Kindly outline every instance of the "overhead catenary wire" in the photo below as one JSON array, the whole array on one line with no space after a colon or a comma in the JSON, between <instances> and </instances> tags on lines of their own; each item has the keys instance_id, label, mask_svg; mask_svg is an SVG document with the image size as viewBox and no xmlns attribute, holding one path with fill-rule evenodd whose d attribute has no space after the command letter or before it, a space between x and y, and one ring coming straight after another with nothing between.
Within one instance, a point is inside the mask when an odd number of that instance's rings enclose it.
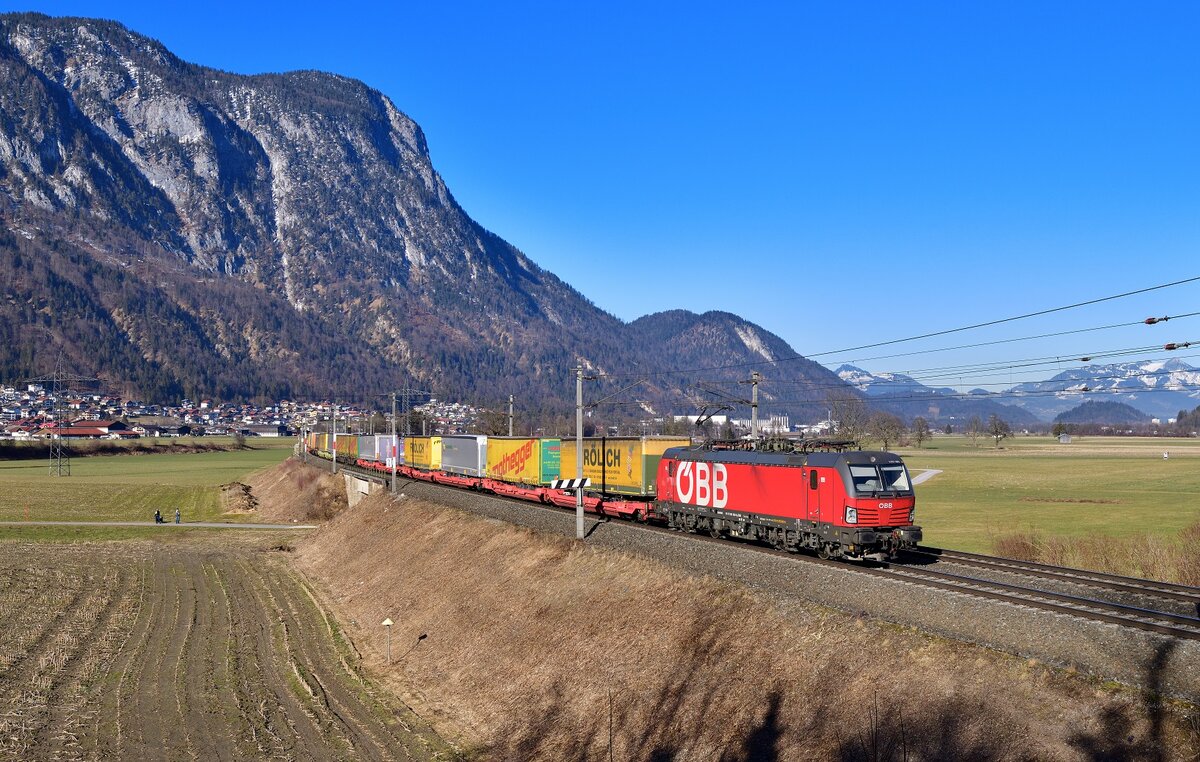
<instances>
[{"instance_id":1,"label":"overhead catenary wire","mask_svg":"<svg viewBox=\"0 0 1200 762\"><path fill-rule=\"evenodd\" d=\"M1173 316L1128 322L1042 334L981 342L950 347L946 347L862 358L852 358L838 361L842 364L848 364L929 354L967 349L972 349L1024 341L1029 341L1119 328L1145 325L1197 316L1200 312L1193 312Z\"/></svg>"},{"instance_id":2,"label":"overhead catenary wire","mask_svg":"<svg viewBox=\"0 0 1200 762\"><path fill-rule=\"evenodd\" d=\"M1089 364L1096 359L1140 355L1164 351L1160 344L1149 347L1126 348L1083 354L1038 357L967 366L953 366L907 371L901 374L916 382L970 378L974 385L989 385L981 382L976 383L976 379L993 377L999 375L1010 375L1015 370L1027 371L1031 368L1058 364L1069 361L1080 362L1085 356ZM772 379L768 377L763 381L772 385L795 385L810 389L843 389L847 382L816 382L799 379ZM735 379L707 379L694 383L731 385L740 382ZM1200 355L1172 355L1172 359L1192 359ZM1149 371L1145 374L1156 373L1156 371Z\"/></svg>"},{"instance_id":3,"label":"overhead catenary wire","mask_svg":"<svg viewBox=\"0 0 1200 762\"><path fill-rule=\"evenodd\" d=\"M1073 383L1131 378L1148 378L1169 376L1177 372L1168 370L1158 370L1154 371L1146 371L1130 374L1105 373L1085 375L1075 375L1070 380L1064 379L1057 381L1050 379L1039 381L1021 382L1015 385L1008 381L979 381L977 376L972 381L972 385L980 387L991 386L1018 386L1025 383L1050 384L1055 383ZM814 387L805 386L804 388L842 389L846 385L822 385ZM772 382L777 385L797 384L789 379ZM1188 355L1178 359L1195 359L1200 355ZM895 382L898 388L902 388L906 382ZM928 386L915 379L913 381L921 386Z\"/></svg>"},{"instance_id":4,"label":"overhead catenary wire","mask_svg":"<svg viewBox=\"0 0 1200 762\"><path fill-rule=\"evenodd\" d=\"M1106 302L1194 282L1200 281L1200 275L1188 278L1107 296L989 321L900 338L822 352L756 361L733 363L715 366L674 369L634 374L592 374L597 377L622 378L679 375L707 371L757 367L840 354L941 336L1003 324Z\"/></svg>"},{"instance_id":5,"label":"overhead catenary wire","mask_svg":"<svg viewBox=\"0 0 1200 762\"><path fill-rule=\"evenodd\" d=\"M1032 392L1019 392L1007 391L980 393L965 392L952 394L929 392L920 392L912 394L892 394L867 397L862 402L879 405L892 402L937 401L967 400L972 401L996 401L1052 397L1060 397L1065 395L1078 396L1116 395L1127 396L1131 390L1118 388L1082 389L1063 388L1054 390L1044 390ZM1148 395L1170 393L1200 392L1200 384L1183 384L1173 388L1149 388L1137 391L1139 395ZM781 398L771 398L772 404L783 405L825 405L830 402L827 398Z\"/></svg>"}]
</instances>

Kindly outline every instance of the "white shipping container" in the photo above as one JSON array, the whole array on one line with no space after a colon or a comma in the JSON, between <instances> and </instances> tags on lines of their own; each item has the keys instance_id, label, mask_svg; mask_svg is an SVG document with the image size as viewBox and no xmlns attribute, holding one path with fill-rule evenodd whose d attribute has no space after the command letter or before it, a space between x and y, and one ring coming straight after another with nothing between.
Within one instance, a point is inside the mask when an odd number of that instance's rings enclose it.
<instances>
[{"instance_id":1,"label":"white shipping container","mask_svg":"<svg viewBox=\"0 0 1200 762\"><path fill-rule=\"evenodd\" d=\"M390 435L381 435L375 437L375 442L374 459L382 463L387 464L390 468L394 452L395 445L398 438ZM403 439L399 438L402 444Z\"/></svg>"},{"instance_id":2,"label":"white shipping container","mask_svg":"<svg viewBox=\"0 0 1200 762\"><path fill-rule=\"evenodd\" d=\"M471 476L483 476L486 472L486 460L487 437L483 435L454 435L442 437L442 452L441 467L445 472Z\"/></svg>"}]
</instances>

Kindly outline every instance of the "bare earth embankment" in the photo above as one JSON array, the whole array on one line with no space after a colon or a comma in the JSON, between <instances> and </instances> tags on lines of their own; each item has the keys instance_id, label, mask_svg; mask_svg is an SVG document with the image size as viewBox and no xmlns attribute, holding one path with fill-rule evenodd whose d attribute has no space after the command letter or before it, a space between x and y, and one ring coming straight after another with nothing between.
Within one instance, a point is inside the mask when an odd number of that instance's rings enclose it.
<instances>
[{"instance_id":1,"label":"bare earth embankment","mask_svg":"<svg viewBox=\"0 0 1200 762\"><path fill-rule=\"evenodd\" d=\"M1029 661L814 606L790 605L783 611L745 588L689 575L655 561L573 542L407 498L397 502L382 494L365 500L298 544L295 561L337 612L370 669L442 732L488 759L760 759L1194 759L1200 740L1194 709L1103 687ZM394 665L386 665L383 618L392 618Z\"/></svg>"},{"instance_id":2,"label":"bare earth embankment","mask_svg":"<svg viewBox=\"0 0 1200 762\"><path fill-rule=\"evenodd\" d=\"M274 523L326 521L347 507L347 498L343 478L306 466L297 458L290 458L278 466L258 471L246 478L245 483L236 482L223 486L223 497L227 511L254 512L258 520Z\"/></svg>"},{"instance_id":3,"label":"bare earth embankment","mask_svg":"<svg viewBox=\"0 0 1200 762\"><path fill-rule=\"evenodd\" d=\"M268 550L261 535L239 537L224 534L178 542L0 543L0 759L25 760L78 759L314 759L449 759L453 752L401 703L363 678L352 650L280 553Z\"/></svg>"}]
</instances>

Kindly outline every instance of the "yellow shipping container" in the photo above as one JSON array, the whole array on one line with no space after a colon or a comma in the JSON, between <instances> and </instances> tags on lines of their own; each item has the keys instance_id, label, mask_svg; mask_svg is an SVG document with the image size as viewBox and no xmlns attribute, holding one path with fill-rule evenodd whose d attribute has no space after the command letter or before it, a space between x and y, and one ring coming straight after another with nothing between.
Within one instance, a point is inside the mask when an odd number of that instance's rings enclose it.
<instances>
[{"instance_id":1,"label":"yellow shipping container","mask_svg":"<svg viewBox=\"0 0 1200 762\"><path fill-rule=\"evenodd\" d=\"M338 454L338 459L344 462L356 460L358 456L358 438L352 435L344 434L336 437L334 445Z\"/></svg>"},{"instance_id":2,"label":"yellow shipping container","mask_svg":"<svg viewBox=\"0 0 1200 762\"><path fill-rule=\"evenodd\" d=\"M436 470L441 468L442 442L440 436L426 436L424 437L404 437L405 447L404 451L405 461L408 465L428 470Z\"/></svg>"},{"instance_id":3,"label":"yellow shipping container","mask_svg":"<svg viewBox=\"0 0 1200 762\"><path fill-rule=\"evenodd\" d=\"M509 482L534 485L547 483L559 477L561 440L554 438L523 438L489 437L487 451L487 478Z\"/></svg>"},{"instance_id":4,"label":"yellow shipping container","mask_svg":"<svg viewBox=\"0 0 1200 762\"><path fill-rule=\"evenodd\" d=\"M650 497L656 493L656 471L662 455L668 448L689 446L690 442L688 438L662 437L613 437L609 438L584 438L583 443L583 475L591 480L590 491ZM561 478L576 478L576 439L563 439L561 451Z\"/></svg>"}]
</instances>

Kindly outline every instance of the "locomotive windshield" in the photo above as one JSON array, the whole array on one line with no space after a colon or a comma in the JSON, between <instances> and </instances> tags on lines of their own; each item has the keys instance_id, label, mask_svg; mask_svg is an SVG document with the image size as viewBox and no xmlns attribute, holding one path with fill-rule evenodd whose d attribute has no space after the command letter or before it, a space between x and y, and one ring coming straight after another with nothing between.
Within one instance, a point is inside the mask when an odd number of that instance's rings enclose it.
<instances>
[{"instance_id":1,"label":"locomotive windshield","mask_svg":"<svg viewBox=\"0 0 1200 762\"><path fill-rule=\"evenodd\" d=\"M873 465L849 465L855 493L859 495L877 495L882 492L892 493L907 492L911 491L911 484L905 467L901 464L888 464L879 466Z\"/></svg>"}]
</instances>

